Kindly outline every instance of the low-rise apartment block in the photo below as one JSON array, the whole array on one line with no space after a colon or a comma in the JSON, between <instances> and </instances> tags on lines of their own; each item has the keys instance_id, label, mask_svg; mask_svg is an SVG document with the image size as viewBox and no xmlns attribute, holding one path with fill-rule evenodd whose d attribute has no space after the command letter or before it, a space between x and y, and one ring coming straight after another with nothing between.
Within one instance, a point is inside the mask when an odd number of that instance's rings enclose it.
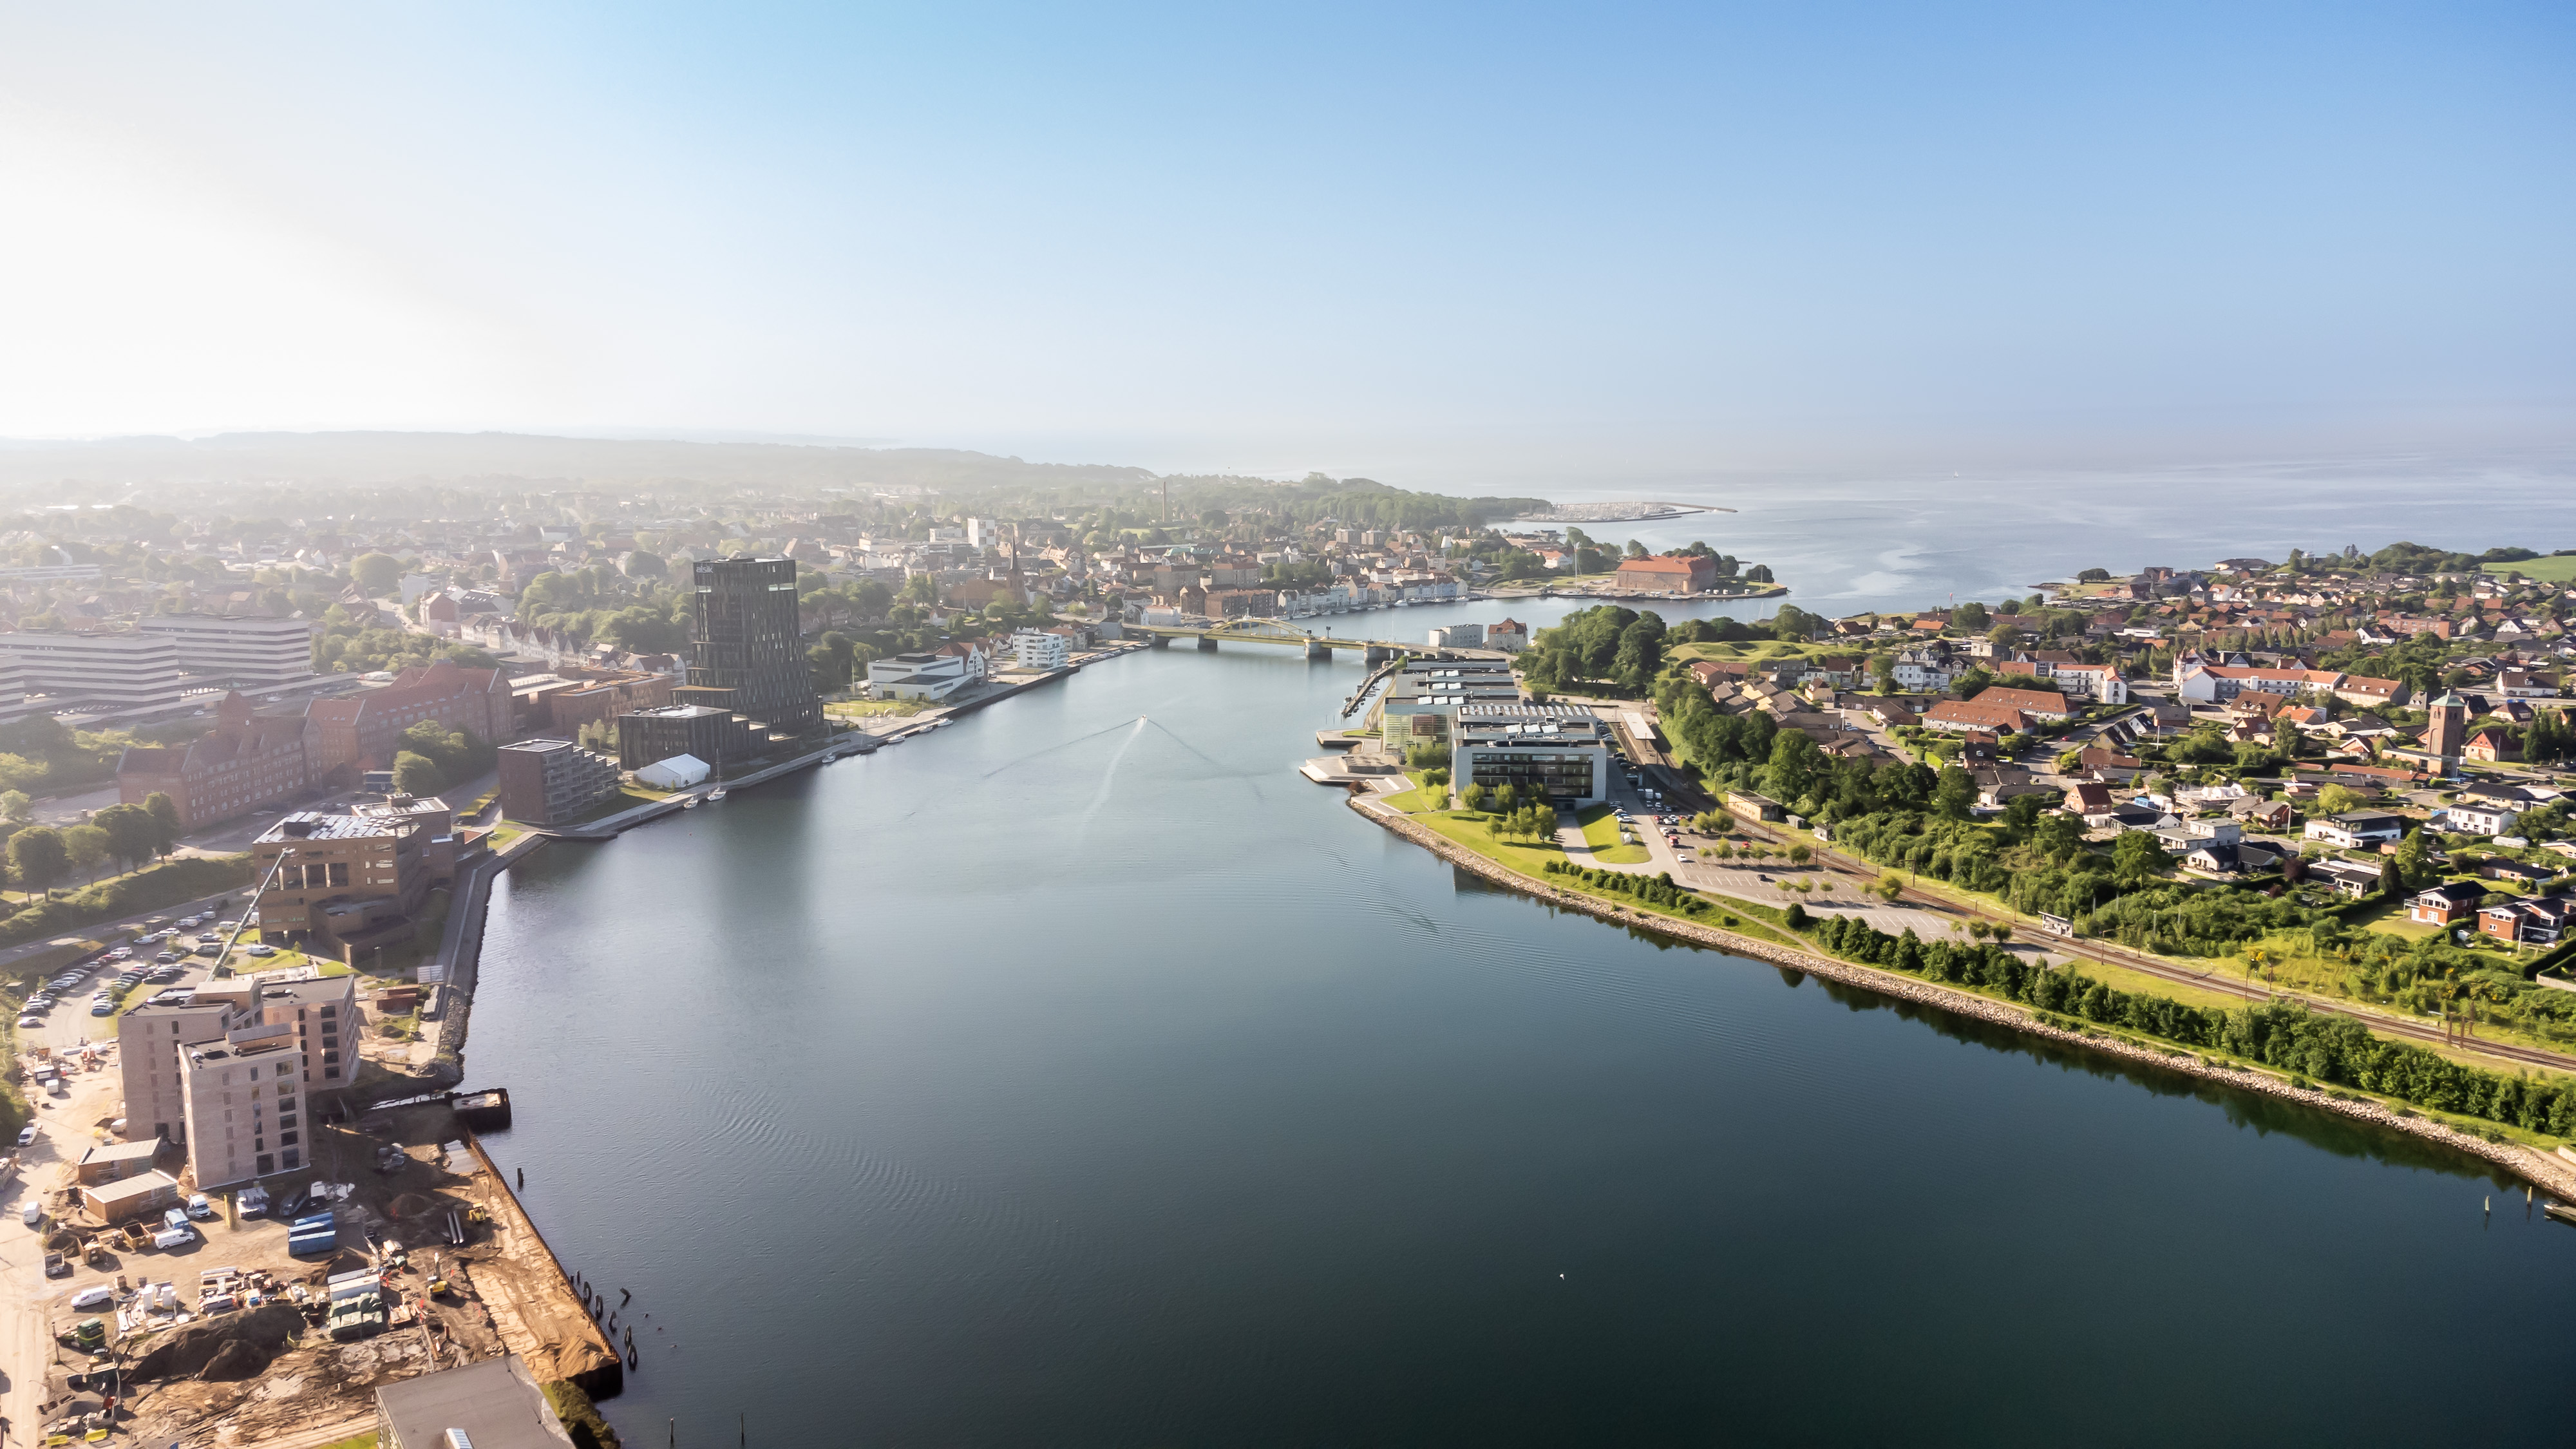
<instances>
[{"instance_id":1,"label":"low-rise apartment block","mask_svg":"<svg viewBox=\"0 0 2576 1449\"><path fill-rule=\"evenodd\" d=\"M618 763L565 739L546 738L523 741L502 747L497 753L499 797L504 815L513 821L543 825L559 824L582 816L603 801L616 796L621 786Z\"/></svg>"}]
</instances>

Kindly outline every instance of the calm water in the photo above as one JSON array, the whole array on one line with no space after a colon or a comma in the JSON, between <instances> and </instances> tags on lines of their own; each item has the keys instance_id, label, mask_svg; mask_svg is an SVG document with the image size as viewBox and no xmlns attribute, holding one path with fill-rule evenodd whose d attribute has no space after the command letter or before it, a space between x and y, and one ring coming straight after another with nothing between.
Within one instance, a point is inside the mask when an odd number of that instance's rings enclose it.
<instances>
[{"instance_id":1,"label":"calm water","mask_svg":"<svg viewBox=\"0 0 2576 1449\"><path fill-rule=\"evenodd\" d=\"M597 1284L634 1289L643 1370L608 1411L634 1445L711 1444L828 1445L2561 1442L2576 1404L2567 1326L2576 1241L2462 1161L2295 1109L2117 1069L1722 954L1668 946L1495 892L1376 829L1291 772L1360 670L1251 651L1119 659L906 746L750 792L598 847L551 846L496 893L468 1077L513 1088L519 1127L491 1144L557 1248Z\"/></svg>"}]
</instances>

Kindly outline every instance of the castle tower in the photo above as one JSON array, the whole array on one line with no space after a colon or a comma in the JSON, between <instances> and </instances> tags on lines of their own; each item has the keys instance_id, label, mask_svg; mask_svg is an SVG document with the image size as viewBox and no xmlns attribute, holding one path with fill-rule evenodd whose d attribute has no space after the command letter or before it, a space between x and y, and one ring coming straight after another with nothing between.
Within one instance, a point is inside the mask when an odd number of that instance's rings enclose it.
<instances>
[{"instance_id":1,"label":"castle tower","mask_svg":"<svg viewBox=\"0 0 2576 1449\"><path fill-rule=\"evenodd\" d=\"M2457 761L2463 748L2468 710L2464 701L2454 692L2447 690L2428 704L2429 722L2425 738L2427 753L2441 759L2447 766Z\"/></svg>"}]
</instances>

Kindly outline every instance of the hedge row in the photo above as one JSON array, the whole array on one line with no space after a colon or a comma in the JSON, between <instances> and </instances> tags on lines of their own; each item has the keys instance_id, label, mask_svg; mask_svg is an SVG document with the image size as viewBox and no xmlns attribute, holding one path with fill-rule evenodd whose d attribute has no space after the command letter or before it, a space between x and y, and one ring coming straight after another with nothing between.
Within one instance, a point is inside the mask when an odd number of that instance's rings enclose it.
<instances>
[{"instance_id":1,"label":"hedge row","mask_svg":"<svg viewBox=\"0 0 2576 1449\"><path fill-rule=\"evenodd\" d=\"M2301 1004L2274 1002L2233 1009L2193 1006L2160 996L2121 991L2086 977L2074 966L2047 970L1994 945L1921 940L1911 931L1892 937L1857 918L1836 916L1817 922L1810 935L1832 955L1940 981L1980 987L2041 1009L2162 1038L2185 1046L2228 1054L2317 1080L2344 1085L2441 1111L2476 1117L2558 1137L2576 1136L2576 1081L2508 1074L2458 1064L2424 1048L2376 1037L2357 1019L2314 1013Z\"/></svg>"}]
</instances>

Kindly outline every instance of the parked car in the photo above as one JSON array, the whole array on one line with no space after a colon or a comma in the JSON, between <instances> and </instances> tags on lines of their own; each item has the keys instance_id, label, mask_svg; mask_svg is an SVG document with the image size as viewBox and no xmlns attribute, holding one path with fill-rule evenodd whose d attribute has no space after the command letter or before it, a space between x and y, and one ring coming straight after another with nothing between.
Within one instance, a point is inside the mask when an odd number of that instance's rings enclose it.
<instances>
[{"instance_id":1,"label":"parked car","mask_svg":"<svg viewBox=\"0 0 2576 1449\"><path fill-rule=\"evenodd\" d=\"M20 1029L35 1027L43 1025L43 1018L36 1015L30 1014L21 1016L17 1021L17 1025Z\"/></svg>"},{"instance_id":2,"label":"parked car","mask_svg":"<svg viewBox=\"0 0 2576 1449\"><path fill-rule=\"evenodd\" d=\"M256 944L246 948L246 953L253 957L263 958L277 955L277 948L264 944Z\"/></svg>"},{"instance_id":3,"label":"parked car","mask_svg":"<svg viewBox=\"0 0 2576 1449\"><path fill-rule=\"evenodd\" d=\"M40 1202L31 1201L22 1208L21 1215L22 1224L30 1229L40 1228L45 1220L45 1212Z\"/></svg>"},{"instance_id":4,"label":"parked car","mask_svg":"<svg viewBox=\"0 0 2576 1449\"><path fill-rule=\"evenodd\" d=\"M89 1013L94 1017L102 1017L114 1014L117 1004L111 999L102 999L94 1002Z\"/></svg>"},{"instance_id":5,"label":"parked car","mask_svg":"<svg viewBox=\"0 0 2576 1449\"><path fill-rule=\"evenodd\" d=\"M73 1309L82 1310L105 1306L114 1302L115 1292L114 1287L104 1284L97 1284L80 1290L74 1294L69 1303Z\"/></svg>"},{"instance_id":6,"label":"parked car","mask_svg":"<svg viewBox=\"0 0 2576 1449\"><path fill-rule=\"evenodd\" d=\"M212 1219L215 1215L208 1198L203 1193L190 1195L185 1206L186 1215L191 1219L206 1220Z\"/></svg>"}]
</instances>

